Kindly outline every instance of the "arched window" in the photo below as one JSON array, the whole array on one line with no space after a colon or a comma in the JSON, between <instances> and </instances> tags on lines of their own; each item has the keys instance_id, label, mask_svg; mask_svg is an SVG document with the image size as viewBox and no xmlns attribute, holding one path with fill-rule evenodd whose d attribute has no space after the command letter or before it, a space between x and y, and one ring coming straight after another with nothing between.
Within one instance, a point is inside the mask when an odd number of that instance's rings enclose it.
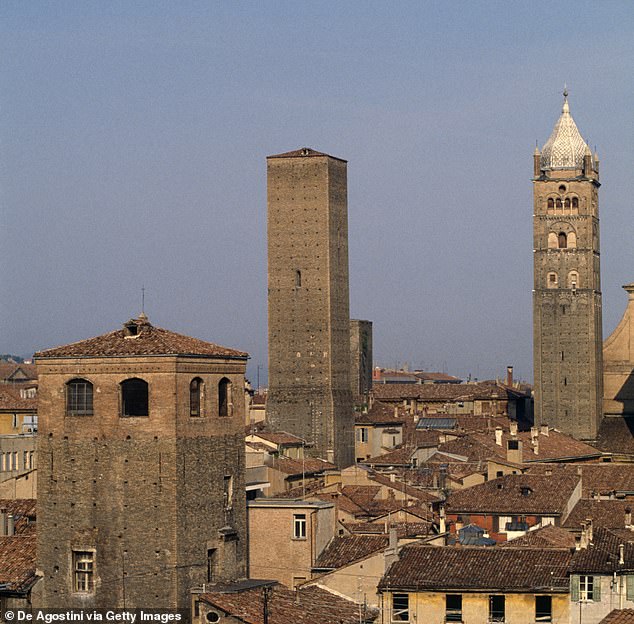
<instances>
[{"instance_id":1,"label":"arched window","mask_svg":"<svg viewBox=\"0 0 634 624\"><path fill-rule=\"evenodd\" d=\"M548 198L547 203L548 210L549 209L553 209L554 207L554 199L552 198Z\"/></svg>"},{"instance_id":2,"label":"arched window","mask_svg":"<svg viewBox=\"0 0 634 624\"><path fill-rule=\"evenodd\" d=\"M559 198L557 198L556 203L556 207L559 209L563 208L562 207L562 200Z\"/></svg>"},{"instance_id":3,"label":"arched window","mask_svg":"<svg viewBox=\"0 0 634 624\"><path fill-rule=\"evenodd\" d=\"M549 272L547 278L547 288L557 288L558 286L558 276L556 272Z\"/></svg>"},{"instance_id":4,"label":"arched window","mask_svg":"<svg viewBox=\"0 0 634 624\"><path fill-rule=\"evenodd\" d=\"M121 417L149 416L148 385L144 380L137 378L125 379L121 384Z\"/></svg>"},{"instance_id":5,"label":"arched window","mask_svg":"<svg viewBox=\"0 0 634 624\"><path fill-rule=\"evenodd\" d=\"M578 199L577 197L573 197L572 200L572 207L573 209L577 209L578 207Z\"/></svg>"},{"instance_id":6,"label":"arched window","mask_svg":"<svg viewBox=\"0 0 634 624\"><path fill-rule=\"evenodd\" d=\"M577 242L576 237L576 233L574 232L570 232L567 236L567 247L570 248L576 248L576 244Z\"/></svg>"},{"instance_id":7,"label":"arched window","mask_svg":"<svg viewBox=\"0 0 634 624\"><path fill-rule=\"evenodd\" d=\"M301 272L300 270L296 270L295 275L295 286L296 288L300 288L302 284L302 279Z\"/></svg>"},{"instance_id":8,"label":"arched window","mask_svg":"<svg viewBox=\"0 0 634 624\"><path fill-rule=\"evenodd\" d=\"M229 379L225 378L222 378L219 383L218 388L218 396L219 416L231 416L232 404L231 389L232 385Z\"/></svg>"},{"instance_id":9,"label":"arched window","mask_svg":"<svg viewBox=\"0 0 634 624\"><path fill-rule=\"evenodd\" d=\"M203 380L199 377L193 378L190 383L190 417L198 417L202 415L202 400Z\"/></svg>"},{"instance_id":10,"label":"arched window","mask_svg":"<svg viewBox=\"0 0 634 624\"><path fill-rule=\"evenodd\" d=\"M568 282L567 287L573 289L579 288L580 287L579 280L579 275L577 271L571 271L568 275Z\"/></svg>"},{"instance_id":11,"label":"arched window","mask_svg":"<svg viewBox=\"0 0 634 624\"><path fill-rule=\"evenodd\" d=\"M566 209L570 209L571 206L571 202L570 198L566 198L564 202L564 206Z\"/></svg>"},{"instance_id":12,"label":"arched window","mask_svg":"<svg viewBox=\"0 0 634 624\"><path fill-rule=\"evenodd\" d=\"M558 247L558 237L556 233L554 232L549 232L548 237L548 248L551 249L557 249Z\"/></svg>"},{"instance_id":13,"label":"arched window","mask_svg":"<svg viewBox=\"0 0 634 624\"><path fill-rule=\"evenodd\" d=\"M77 378L69 381L66 385L66 414L71 416L78 415L93 415L93 384L84 379Z\"/></svg>"},{"instance_id":14,"label":"arched window","mask_svg":"<svg viewBox=\"0 0 634 624\"><path fill-rule=\"evenodd\" d=\"M567 248L567 237L566 233L562 232L561 231L558 235L558 247L559 249L563 249Z\"/></svg>"}]
</instances>

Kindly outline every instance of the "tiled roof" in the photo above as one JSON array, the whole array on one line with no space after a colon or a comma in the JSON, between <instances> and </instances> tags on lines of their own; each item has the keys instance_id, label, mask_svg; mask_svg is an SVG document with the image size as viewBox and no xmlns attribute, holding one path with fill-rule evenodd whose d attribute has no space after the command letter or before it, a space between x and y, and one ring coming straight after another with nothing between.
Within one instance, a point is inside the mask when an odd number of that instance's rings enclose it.
<instances>
[{"instance_id":1,"label":"tiled roof","mask_svg":"<svg viewBox=\"0 0 634 624\"><path fill-rule=\"evenodd\" d=\"M277 585L273 588L268 598L268 624L360 624L359 612L364 610L357 604L323 589L313 586L295 592ZM207 592L199 597L207 603L220 609L245 624L264 624L263 614L264 591L259 588L236 593ZM378 614L375 610L368 610L366 616L361 620L363 624L374 621Z\"/></svg>"},{"instance_id":2,"label":"tiled roof","mask_svg":"<svg viewBox=\"0 0 634 624\"><path fill-rule=\"evenodd\" d=\"M438 497L431 493L404 482L411 471L405 471L402 473L396 473L394 482L387 474L375 473L370 476L370 479L384 486L391 488L407 495L408 497L418 499L419 501L431 503L440 501Z\"/></svg>"},{"instance_id":3,"label":"tiled roof","mask_svg":"<svg viewBox=\"0 0 634 624\"><path fill-rule=\"evenodd\" d=\"M26 410L31 411L37 409L37 398L32 398L26 399L21 397L19 387L12 385L0 384L0 410Z\"/></svg>"},{"instance_id":4,"label":"tiled roof","mask_svg":"<svg viewBox=\"0 0 634 624\"><path fill-rule=\"evenodd\" d=\"M130 323L138 327L138 333L133 336L129 335L125 328L82 341L38 352L34 356L39 359L69 357L116 357L154 355L188 355L221 357L242 359L248 357L247 353L239 351L156 327L141 319L133 319Z\"/></svg>"},{"instance_id":5,"label":"tiled roof","mask_svg":"<svg viewBox=\"0 0 634 624\"><path fill-rule=\"evenodd\" d=\"M260 431L253 434L254 435L277 445L296 445L301 446L304 442L301 438L289 433L281 431L278 432Z\"/></svg>"},{"instance_id":6,"label":"tiled roof","mask_svg":"<svg viewBox=\"0 0 634 624\"><path fill-rule=\"evenodd\" d=\"M36 580L36 540L34 536L15 535L7 537L0 537L0 586L6 585L6 590L18 592L26 592Z\"/></svg>"},{"instance_id":7,"label":"tiled roof","mask_svg":"<svg viewBox=\"0 0 634 624\"><path fill-rule=\"evenodd\" d=\"M328 470L332 470L337 469L335 465L325 460L316 458L294 459L285 456L281 456L267 461L267 466L273 469L277 470L290 476L319 473Z\"/></svg>"},{"instance_id":8,"label":"tiled roof","mask_svg":"<svg viewBox=\"0 0 634 624\"><path fill-rule=\"evenodd\" d=\"M390 528L396 529L398 538L424 536L433 534L432 526L432 522L399 522L375 520L370 522L350 522L341 524L352 534L359 535L387 535L386 529L388 524Z\"/></svg>"},{"instance_id":9,"label":"tiled roof","mask_svg":"<svg viewBox=\"0 0 634 624\"><path fill-rule=\"evenodd\" d=\"M391 450L381 455L361 461L361 464L372 466L410 466L412 456L416 449L415 447L411 445L402 444L395 447Z\"/></svg>"},{"instance_id":10,"label":"tiled roof","mask_svg":"<svg viewBox=\"0 0 634 624\"><path fill-rule=\"evenodd\" d=\"M592 463L584 462L582 463L548 464L536 464L531 466L528 471L531 474L582 474L582 497L590 498L595 494L608 495L616 493L634 493L634 463Z\"/></svg>"},{"instance_id":11,"label":"tiled roof","mask_svg":"<svg viewBox=\"0 0 634 624\"><path fill-rule=\"evenodd\" d=\"M311 157L324 157L324 156L347 162L343 159L305 147L300 149L278 154L268 156L267 159L280 158L288 158Z\"/></svg>"},{"instance_id":12,"label":"tiled roof","mask_svg":"<svg viewBox=\"0 0 634 624\"><path fill-rule=\"evenodd\" d=\"M571 573L590 573L611 574L618 571L629 571L634 570L634 541L624 541L622 532L614 532L604 528L593 529L592 542L585 547L575 551L571 563ZM624 564L619 564L619 547L622 543L624 547ZM634 532L631 532L632 540L634 540Z\"/></svg>"},{"instance_id":13,"label":"tiled roof","mask_svg":"<svg viewBox=\"0 0 634 624\"><path fill-rule=\"evenodd\" d=\"M521 536L506 542L502 542L498 547L511 548L523 547L542 548L574 548L575 544L575 539L572 533L562 528L552 525L548 525L538 529L530 531Z\"/></svg>"},{"instance_id":14,"label":"tiled roof","mask_svg":"<svg viewBox=\"0 0 634 624\"><path fill-rule=\"evenodd\" d=\"M535 454L530 431L519 432L517 436L512 437L510 433L502 432L502 445L496 444L494 432L484 433L473 433L448 442L439 446L439 451L465 456L470 460L478 460L498 458L507 459L507 443L509 439L516 439L522 442L522 456L524 462L551 461L572 458L584 458L599 457L602 453L595 448L570 436L554 430L549 430L548 435L539 433L536 438L538 442L537 451Z\"/></svg>"},{"instance_id":15,"label":"tiled roof","mask_svg":"<svg viewBox=\"0 0 634 624\"><path fill-rule=\"evenodd\" d=\"M416 399L420 401L456 401L491 400L495 399L506 400L510 397L523 396L523 393L499 384L388 384L374 383L372 387L373 396L378 400L391 400Z\"/></svg>"},{"instance_id":16,"label":"tiled roof","mask_svg":"<svg viewBox=\"0 0 634 624\"><path fill-rule=\"evenodd\" d=\"M527 592L538 590L545 593L569 591L567 569L572 555L567 550L488 548L464 546L459 548L424 546L407 546L401 550L399 560L392 565L379 584L379 589L424 591L447 590L481 590Z\"/></svg>"},{"instance_id":17,"label":"tiled roof","mask_svg":"<svg viewBox=\"0 0 634 624\"><path fill-rule=\"evenodd\" d=\"M342 567L385 549L388 543L388 536L384 534L382 535L364 535L351 535L334 537L326 548L318 558L313 567L318 568L334 569Z\"/></svg>"},{"instance_id":18,"label":"tiled roof","mask_svg":"<svg viewBox=\"0 0 634 624\"><path fill-rule=\"evenodd\" d=\"M559 478L533 475L520 474L505 476L461 490L450 492L447 503L447 511L454 513L492 513L508 515L528 515L533 514L558 516L563 514L574 490L579 481L578 477L560 475Z\"/></svg>"},{"instance_id":19,"label":"tiled roof","mask_svg":"<svg viewBox=\"0 0 634 624\"><path fill-rule=\"evenodd\" d=\"M581 499L577 503L565 521L562 526L571 529L581 529L581 523L588 519L592 519L594 527L615 528L617 529L625 527L625 509L633 510L634 506L633 501L617 500L607 500ZM632 535L634 540L634 531Z\"/></svg>"},{"instance_id":20,"label":"tiled roof","mask_svg":"<svg viewBox=\"0 0 634 624\"><path fill-rule=\"evenodd\" d=\"M17 363L5 361L0 361L0 381L5 382L15 380L23 383L29 380L37 380L37 371L35 365L31 364Z\"/></svg>"},{"instance_id":21,"label":"tiled roof","mask_svg":"<svg viewBox=\"0 0 634 624\"><path fill-rule=\"evenodd\" d=\"M14 516L15 535L30 534L35 525L36 517L36 499L0 499L0 509L6 509L7 513Z\"/></svg>"},{"instance_id":22,"label":"tiled roof","mask_svg":"<svg viewBox=\"0 0 634 624\"><path fill-rule=\"evenodd\" d=\"M634 624L634 609L615 609L599 622L599 624Z\"/></svg>"},{"instance_id":23,"label":"tiled roof","mask_svg":"<svg viewBox=\"0 0 634 624\"><path fill-rule=\"evenodd\" d=\"M401 406L397 407L397 414L395 417L395 406L378 401L374 401L372 406L367 413L355 413L355 424L380 424L397 425L402 424L411 417Z\"/></svg>"},{"instance_id":24,"label":"tiled roof","mask_svg":"<svg viewBox=\"0 0 634 624\"><path fill-rule=\"evenodd\" d=\"M595 445L600 450L607 453L626 454L634 454L634 417L621 417L607 416L602 419Z\"/></svg>"},{"instance_id":25,"label":"tiled roof","mask_svg":"<svg viewBox=\"0 0 634 624\"><path fill-rule=\"evenodd\" d=\"M578 169L583 166L584 156L588 147L581 135L570 113L568 101L565 97L561 115L557 121L549 138L542 148L540 159L541 168L546 170L555 169Z\"/></svg>"},{"instance_id":26,"label":"tiled roof","mask_svg":"<svg viewBox=\"0 0 634 624\"><path fill-rule=\"evenodd\" d=\"M444 382L455 383L460 383L462 380L454 376L449 375L445 373L438 372L434 372L416 371L415 374L416 377L424 381Z\"/></svg>"}]
</instances>

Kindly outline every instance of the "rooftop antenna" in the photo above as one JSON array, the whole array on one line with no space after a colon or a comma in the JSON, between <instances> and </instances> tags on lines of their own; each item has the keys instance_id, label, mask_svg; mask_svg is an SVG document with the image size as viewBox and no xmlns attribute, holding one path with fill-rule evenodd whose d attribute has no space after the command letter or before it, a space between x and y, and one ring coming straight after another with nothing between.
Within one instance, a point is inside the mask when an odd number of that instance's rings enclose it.
<instances>
[{"instance_id":1,"label":"rooftop antenna","mask_svg":"<svg viewBox=\"0 0 634 624\"><path fill-rule=\"evenodd\" d=\"M144 308L145 296L145 288L143 284L141 289L142 293L142 314L145 314Z\"/></svg>"}]
</instances>

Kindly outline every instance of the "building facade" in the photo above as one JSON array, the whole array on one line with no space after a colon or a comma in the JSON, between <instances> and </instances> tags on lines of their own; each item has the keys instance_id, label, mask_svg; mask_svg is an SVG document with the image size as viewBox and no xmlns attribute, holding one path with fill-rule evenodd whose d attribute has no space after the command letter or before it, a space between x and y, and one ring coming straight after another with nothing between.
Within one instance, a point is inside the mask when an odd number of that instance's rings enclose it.
<instances>
[{"instance_id":1,"label":"building facade","mask_svg":"<svg viewBox=\"0 0 634 624\"><path fill-rule=\"evenodd\" d=\"M535 420L537 424L548 424L579 439L595 439L602 415L603 382L602 359L602 301L601 297L598 196L599 182L598 156L592 154L571 116L566 91L562 113L541 152L536 148L534 156L534 307L534 358Z\"/></svg>"},{"instance_id":2,"label":"building facade","mask_svg":"<svg viewBox=\"0 0 634 624\"><path fill-rule=\"evenodd\" d=\"M347 209L347 161L305 148L300 150L267 157L268 187L268 270L269 390L267 402L267 419L273 428L289 432L307 441L309 452L342 466L352 464L354 455L353 420L350 375L350 338Z\"/></svg>"},{"instance_id":3,"label":"building facade","mask_svg":"<svg viewBox=\"0 0 634 624\"><path fill-rule=\"evenodd\" d=\"M244 375L248 354L153 327L144 315L125 324L121 330L36 354L40 382L38 451L39 465L37 566L43 576L33 603L42 608L188 608L190 588L209 582L242 578L246 575L246 507L244 481Z\"/></svg>"},{"instance_id":4,"label":"building facade","mask_svg":"<svg viewBox=\"0 0 634 624\"><path fill-rule=\"evenodd\" d=\"M351 345L351 388L353 400L357 405L367 403L369 394L372 389L372 376L373 372L372 361L372 322L367 320L351 319L350 323Z\"/></svg>"}]
</instances>

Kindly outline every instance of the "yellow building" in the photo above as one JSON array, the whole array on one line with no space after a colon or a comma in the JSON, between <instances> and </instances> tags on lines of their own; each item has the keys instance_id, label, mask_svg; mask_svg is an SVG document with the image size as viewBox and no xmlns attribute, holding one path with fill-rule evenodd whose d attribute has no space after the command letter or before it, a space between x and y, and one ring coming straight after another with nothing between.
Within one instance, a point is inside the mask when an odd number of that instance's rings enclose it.
<instances>
[{"instance_id":1,"label":"yellow building","mask_svg":"<svg viewBox=\"0 0 634 624\"><path fill-rule=\"evenodd\" d=\"M511 622L515 624L534 624L541 621L556 624L568 623L570 606L568 569L572 555L568 549L542 549L486 547L441 547L413 545L402 549L398 560L391 566L379 584L378 590L381 595L382 624L408 623L413 624L444 624L448 622L460 622L464 624L481 624L487 622Z\"/></svg>"}]
</instances>

